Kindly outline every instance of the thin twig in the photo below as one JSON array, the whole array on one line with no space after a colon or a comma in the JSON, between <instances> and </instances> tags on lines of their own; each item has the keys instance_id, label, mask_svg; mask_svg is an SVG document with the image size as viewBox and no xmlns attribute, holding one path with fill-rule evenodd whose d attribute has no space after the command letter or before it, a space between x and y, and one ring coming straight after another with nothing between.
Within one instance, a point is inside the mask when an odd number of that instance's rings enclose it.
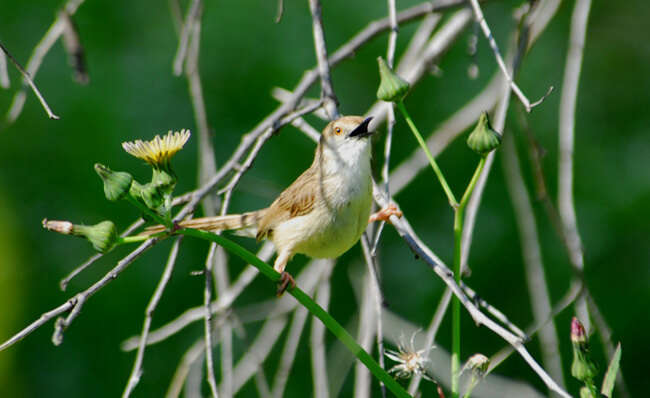
<instances>
[{"instance_id":1,"label":"thin twig","mask_svg":"<svg viewBox=\"0 0 650 398\"><path fill-rule=\"evenodd\" d=\"M149 239L143 243L116 264L117 265L101 278L87 289L80 293L70 298L66 302L51 310L42 314L39 318L4 342L0 346L1 351L21 340L54 317L72 310L70 316L64 321L57 321L55 335L62 337L62 332L74 319L78 315L83 304L86 300L113 280L143 253L154 245L158 239Z\"/></svg>"},{"instance_id":2,"label":"thin twig","mask_svg":"<svg viewBox=\"0 0 650 398\"><path fill-rule=\"evenodd\" d=\"M309 0L310 9L312 17L312 24L315 49L321 85L321 97L323 101L324 107L331 121L340 117L338 110L338 100L333 89L330 72L330 68L322 23L322 16L320 0Z\"/></svg>"},{"instance_id":3,"label":"thin twig","mask_svg":"<svg viewBox=\"0 0 650 398\"><path fill-rule=\"evenodd\" d=\"M233 329L230 321L226 320L219 330L219 335L221 351L221 384L220 395L225 398L232 397L233 360ZM222 293L227 293L229 289L230 281L227 265L227 257L225 251L222 247L217 247L215 259L215 268L214 272L216 291L219 298Z\"/></svg>"},{"instance_id":4,"label":"thin twig","mask_svg":"<svg viewBox=\"0 0 650 398\"><path fill-rule=\"evenodd\" d=\"M215 242L210 245L209 253L206 259L204 273L205 280L204 295L204 334L206 358L206 376L213 398L218 398L218 390L214 373L214 369L212 347L212 316L211 305L213 268L214 262L214 255L216 251L217 245Z\"/></svg>"},{"instance_id":5,"label":"thin twig","mask_svg":"<svg viewBox=\"0 0 650 398\"><path fill-rule=\"evenodd\" d=\"M177 35L180 37L183 26L183 21L181 8L178 0L168 0L168 4L169 6L173 24Z\"/></svg>"},{"instance_id":6,"label":"thin twig","mask_svg":"<svg viewBox=\"0 0 650 398\"><path fill-rule=\"evenodd\" d=\"M356 278L351 278L351 280L359 280L363 281L356 286L355 293L359 292L357 299L358 307L358 323L356 339L359 345L368 352L372 352L372 343L377 330L376 325L377 320L376 317L377 313L374 306L375 300L373 285L369 272L360 273ZM371 396L371 375L367 368L357 360L354 365L354 397L366 398Z\"/></svg>"},{"instance_id":7,"label":"thin twig","mask_svg":"<svg viewBox=\"0 0 650 398\"><path fill-rule=\"evenodd\" d=\"M202 0L192 0L192 2L188 8L180 34L176 55L173 62L173 72L176 76L180 76L183 71L183 66L187 53L191 34L193 29L193 25L198 22L200 17L198 16L202 7Z\"/></svg>"},{"instance_id":8,"label":"thin twig","mask_svg":"<svg viewBox=\"0 0 650 398\"><path fill-rule=\"evenodd\" d=\"M573 304L583 291L583 285L581 281L574 279L571 285L563 297L555 304L550 312L546 314L544 318L535 322L534 324L526 328L526 335L531 338L548 323L568 307ZM513 346L506 346L490 358L490 363L488 372L490 372L511 355L514 351Z\"/></svg>"},{"instance_id":9,"label":"thin twig","mask_svg":"<svg viewBox=\"0 0 650 398\"><path fill-rule=\"evenodd\" d=\"M237 363L234 370L233 387L233 394L236 394L251 377L257 372L265 358L268 356L275 343L279 338L286 325L287 321L286 315L281 317L269 318L264 324L258 333L254 342L248 345L246 353L240 359Z\"/></svg>"},{"instance_id":10,"label":"thin twig","mask_svg":"<svg viewBox=\"0 0 650 398\"><path fill-rule=\"evenodd\" d=\"M308 312L305 307L299 306L294 312L293 319L286 338L284 347L280 356L281 360L275 375L273 386L273 390L270 395L275 398L283 398L291 369L295 360L298 346L302 332L306 323Z\"/></svg>"},{"instance_id":11,"label":"thin twig","mask_svg":"<svg viewBox=\"0 0 650 398\"><path fill-rule=\"evenodd\" d=\"M7 63L5 53L2 51L0 51L0 87L7 89L10 87L10 81L8 73Z\"/></svg>"},{"instance_id":12,"label":"thin twig","mask_svg":"<svg viewBox=\"0 0 650 398\"><path fill-rule=\"evenodd\" d=\"M524 260L525 272L534 321L541 321L551 310L551 301L548 289L548 284L544 272L544 267L535 217L529 195L522 176L514 140L513 134L506 134L503 139L502 148L502 155L504 173L506 177L506 183L514 210L519 232L522 255ZM558 337L554 322L551 321L541 329L539 334L542 359L551 376L562 385L563 372Z\"/></svg>"},{"instance_id":13,"label":"thin twig","mask_svg":"<svg viewBox=\"0 0 650 398\"><path fill-rule=\"evenodd\" d=\"M312 322L310 339L311 353L312 372L314 387L314 398L329 398L329 393L325 349L325 325L314 317L312 317ZM326 312L329 306L331 289L330 278L334 262L326 259L322 265L324 269L318 288L316 295L316 301Z\"/></svg>"},{"instance_id":14,"label":"thin twig","mask_svg":"<svg viewBox=\"0 0 650 398\"><path fill-rule=\"evenodd\" d=\"M394 103L390 102L387 107L387 129L384 150L384 161L381 173L386 196L390 196L389 174L390 162L390 157L392 149L392 140L395 121ZM398 31L398 27L396 15L395 0L387 0L388 6L388 11L391 28L388 39L387 54L386 58L389 68L393 69L394 63L396 43ZM384 221L381 221L377 230L374 236L374 242L370 251L372 256L376 256L376 250L378 246L385 223ZM382 397L385 397L385 387L382 383ZM378 326L380 329L381 316L377 318ZM383 351L379 359L383 362ZM383 369L383 363L380 364Z\"/></svg>"},{"instance_id":15,"label":"thin twig","mask_svg":"<svg viewBox=\"0 0 650 398\"><path fill-rule=\"evenodd\" d=\"M376 335L378 354L378 362L381 368L385 370L384 357L383 331L382 324L382 310L384 300L377 273L378 263L376 256L372 256L369 240L367 235L363 234L361 238L362 249L368 270L374 306L376 322ZM382 397L385 397L386 392L385 385L380 381L380 386L382 393Z\"/></svg>"},{"instance_id":16,"label":"thin twig","mask_svg":"<svg viewBox=\"0 0 650 398\"><path fill-rule=\"evenodd\" d=\"M26 65L25 70L28 75L34 78L44 58L63 32L64 26L59 14L44 36L35 47ZM26 98L25 88L21 88L14 96L6 117L7 123L13 123L18 117L22 111ZM75 14L78 8L85 0L70 0L62 7L70 17Z\"/></svg>"},{"instance_id":17,"label":"thin twig","mask_svg":"<svg viewBox=\"0 0 650 398\"><path fill-rule=\"evenodd\" d=\"M208 123L206 109L199 70L199 53L201 28L202 2L195 18L191 23L190 30L190 41L186 56L185 71L186 78L188 82L188 87L198 131L198 174L199 186L210 180L215 174L216 170L216 164L215 155ZM202 202L202 207L206 216L215 215L219 200L210 196L206 196Z\"/></svg>"},{"instance_id":18,"label":"thin twig","mask_svg":"<svg viewBox=\"0 0 650 398\"><path fill-rule=\"evenodd\" d=\"M443 16L439 13L431 13L424 18L413 35L396 68L394 69L399 76L403 75L405 70L411 69L420 57L424 50L426 45L430 38L432 33L440 21Z\"/></svg>"},{"instance_id":19,"label":"thin twig","mask_svg":"<svg viewBox=\"0 0 650 398\"><path fill-rule=\"evenodd\" d=\"M500 322L512 332L524 341L528 341L529 337L523 331L507 318L508 317L481 297L470 287L461 280L460 286L468 297L480 307L484 309L497 320Z\"/></svg>"},{"instance_id":20,"label":"thin twig","mask_svg":"<svg viewBox=\"0 0 650 398\"><path fill-rule=\"evenodd\" d=\"M522 103L529 113L532 109L532 108L542 103L548 93L536 102L531 104L528 99L514 81L510 74L502 57L496 42L485 19L479 4L478 5L478 0L470 0L470 3L474 12L476 21L480 24L481 28L493 51L498 65L504 75L512 90Z\"/></svg>"},{"instance_id":21,"label":"thin twig","mask_svg":"<svg viewBox=\"0 0 650 398\"><path fill-rule=\"evenodd\" d=\"M18 61L13 57L2 43L0 43L0 48L5 55L6 55L16 68L22 75L24 79L31 88L34 93L37 97L42 106L50 119L59 119L59 116L55 115L51 110L49 106L36 86L33 81L29 74L25 71Z\"/></svg>"},{"instance_id":22,"label":"thin twig","mask_svg":"<svg viewBox=\"0 0 650 398\"><path fill-rule=\"evenodd\" d=\"M578 230L573 193L573 161L575 126L575 117L578 89L588 18L592 0L578 0L575 4L572 16L571 30L563 81L559 112L558 141L558 209L568 241L570 261L578 272L582 272L584 265L584 258L581 238ZM590 323L585 299L579 301L576 306L577 313L586 330L590 331Z\"/></svg>"},{"instance_id":23,"label":"thin twig","mask_svg":"<svg viewBox=\"0 0 650 398\"><path fill-rule=\"evenodd\" d=\"M277 11L275 21L275 23L280 23L281 20L284 12L284 5L283 0L278 0L277 7Z\"/></svg>"},{"instance_id":24,"label":"thin twig","mask_svg":"<svg viewBox=\"0 0 650 398\"><path fill-rule=\"evenodd\" d=\"M189 348L183 356L175 372L169 387L165 396L167 398L179 398L186 379L190 371L191 366L198 361L203 354L205 342L201 339L199 339Z\"/></svg>"},{"instance_id":25,"label":"thin twig","mask_svg":"<svg viewBox=\"0 0 650 398\"><path fill-rule=\"evenodd\" d=\"M131 393L139 382L142 372L142 366L144 353L147 343L147 338L150 328L153 314L156 309L173 271L181 242L183 237L179 236L173 243L166 265L160 280L149 302L145 311L145 317L140 340L132 371L123 395L124 398L129 397Z\"/></svg>"},{"instance_id":26,"label":"thin twig","mask_svg":"<svg viewBox=\"0 0 650 398\"><path fill-rule=\"evenodd\" d=\"M440 326L452 297L451 289L447 287L442 296L430 323L425 336L425 343L421 346L427 348L432 347L438 330ZM408 393L415 396L417 390L422 379L422 374L415 374L412 378L408 389Z\"/></svg>"}]
</instances>

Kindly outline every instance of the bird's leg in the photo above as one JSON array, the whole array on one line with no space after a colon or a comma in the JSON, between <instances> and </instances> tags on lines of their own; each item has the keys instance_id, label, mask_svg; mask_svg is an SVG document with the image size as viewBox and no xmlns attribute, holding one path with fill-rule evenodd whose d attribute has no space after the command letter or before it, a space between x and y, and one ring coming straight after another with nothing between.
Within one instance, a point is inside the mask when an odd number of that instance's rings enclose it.
<instances>
[{"instance_id":1,"label":"bird's leg","mask_svg":"<svg viewBox=\"0 0 650 398\"><path fill-rule=\"evenodd\" d=\"M371 215L368 222L370 223L376 221L384 221L389 222L390 216L394 215L398 217L402 217L403 213L399 210L398 211L397 207L392 203L387 206L379 211Z\"/></svg>"},{"instance_id":2,"label":"bird's leg","mask_svg":"<svg viewBox=\"0 0 650 398\"><path fill-rule=\"evenodd\" d=\"M274 270L281 274L280 278L278 282L278 286L276 295L279 297L285 292L290 284L292 289L297 285L294 279L288 272L284 271L287 263L290 259L292 255L292 250L282 250L278 255L274 264Z\"/></svg>"}]
</instances>

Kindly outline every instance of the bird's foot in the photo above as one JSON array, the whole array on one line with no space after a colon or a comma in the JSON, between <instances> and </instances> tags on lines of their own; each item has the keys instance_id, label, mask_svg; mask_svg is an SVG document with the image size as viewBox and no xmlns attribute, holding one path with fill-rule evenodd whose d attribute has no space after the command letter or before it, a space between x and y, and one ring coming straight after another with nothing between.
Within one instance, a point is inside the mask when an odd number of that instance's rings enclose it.
<instances>
[{"instance_id":1,"label":"bird's foot","mask_svg":"<svg viewBox=\"0 0 650 398\"><path fill-rule=\"evenodd\" d=\"M371 215L369 219L369 223L376 221L384 221L389 222L390 217L394 215L398 217L398 218L402 217L403 213L399 210L397 208L394 204L391 203L386 207L375 213Z\"/></svg>"},{"instance_id":2,"label":"bird's foot","mask_svg":"<svg viewBox=\"0 0 650 398\"><path fill-rule=\"evenodd\" d=\"M295 280L294 279L288 272L284 271L283 271L280 276L278 283L277 294L276 292L277 297L281 297L282 295L287 289L290 286L291 289L295 288L296 284Z\"/></svg>"}]
</instances>

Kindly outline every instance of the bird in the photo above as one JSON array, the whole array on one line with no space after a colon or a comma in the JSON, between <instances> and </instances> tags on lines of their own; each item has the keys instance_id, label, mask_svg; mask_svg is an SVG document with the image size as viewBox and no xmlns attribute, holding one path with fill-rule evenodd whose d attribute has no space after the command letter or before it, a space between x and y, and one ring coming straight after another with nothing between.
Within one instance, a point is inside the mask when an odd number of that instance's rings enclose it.
<instances>
[{"instance_id":1,"label":"bird","mask_svg":"<svg viewBox=\"0 0 650 398\"><path fill-rule=\"evenodd\" d=\"M368 128L372 117L344 116L328 123L323 130L316 148L312 164L266 208L241 214L233 214L192 219L179 222L178 228L194 228L213 232L228 230L234 230L241 235L254 237L259 241L267 238L274 244L277 254L273 267L281 276L278 285L278 297L286 290L289 284L295 288L295 280L284 268L297 252L313 258L336 258L350 249L360 238L370 221L388 220L391 215L402 216L395 206L391 205L371 216L372 201L371 144L370 138L374 132ZM145 229L150 234L163 231L166 227L159 225Z\"/></svg>"}]
</instances>

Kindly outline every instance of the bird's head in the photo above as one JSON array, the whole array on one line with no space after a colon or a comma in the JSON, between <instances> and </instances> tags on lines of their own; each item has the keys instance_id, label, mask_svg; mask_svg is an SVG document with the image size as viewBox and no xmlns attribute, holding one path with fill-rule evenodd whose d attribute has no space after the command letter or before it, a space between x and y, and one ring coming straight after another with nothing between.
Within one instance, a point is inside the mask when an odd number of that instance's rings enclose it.
<instances>
[{"instance_id":1,"label":"bird's head","mask_svg":"<svg viewBox=\"0 0 650 398\"><path fill-rule=\"evenodd\" d=\"M370 153L371 143L370 136L374 133L369 128L369 124L373 117L364 118L360 116L345 116L329 123L323 131L320 142L320 146L325 156L340 163L346 164L350 166L357 164L362 159L370 160Z\"/></svg>"}]
</instances>

